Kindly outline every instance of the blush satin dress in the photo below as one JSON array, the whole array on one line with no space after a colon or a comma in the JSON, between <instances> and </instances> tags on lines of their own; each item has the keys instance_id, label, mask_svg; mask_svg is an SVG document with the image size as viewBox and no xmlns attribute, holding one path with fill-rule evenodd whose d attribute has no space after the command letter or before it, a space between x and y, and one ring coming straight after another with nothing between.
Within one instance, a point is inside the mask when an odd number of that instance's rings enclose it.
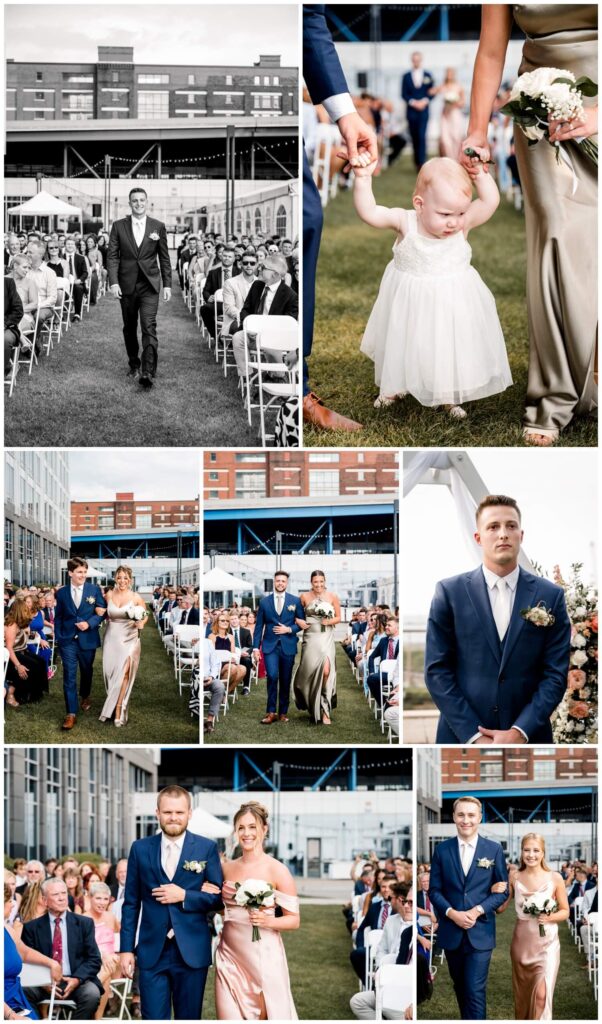
<instances>
[{"instance_id":1,"label":"blush satin dress","mask_svg":"<svg viewBox=\"0 0 602 1024\"><path fill-rule=\"evenodd\" d=\"M103 643L103 672L107 696L99 717L102 722L108 720L116 710L124 677L129 663L129 675L127 688L122 703L121 720L127 722L128 706L140 660L141 647L140 634L135 622L128 617L125 607L119 607L109 600L107 604L106 623L106 630Z\"/></svg>"},{"instance_id":2,"label":"blush satin dress","mask_svg":"<svg viewBox=\"0 0 602 1024\"><path fill-rule=\"evenodd\" d=\"M514 888L516 919L510 950L515 1011L515 1020L553 1020L553 998L555 985L560 963L560 943L558 933L558 925L554 923L544 925L546 937L540 937L538 920L529 915L524 914L522 908L525 898L535 894L517 881ZM536 993L541 981L545 982L545 1006L541 1018L536 1018ZM553 898L555 888L553 880L542 885L536 892L543 892Z\"/></svg>"},{"instance_id":3,"label":"blush satin dress","mask_svg":"<svg viewBox=\"0 0 602 1024\"><path fill-rule=\"evenodd\" d=\"M289 973L284 946L280 932L260 928L261 940L252 942L252 928L248 911L234 902L231 893L231 886L227 882L222 891L224 906L224 922L215 956L216 978L216 1007L218 1020L257 1020L261 1018L264 1003L268 1020L298 1020L290 987ZM298 899L275 890L274 894L277 905L290 912L297 913L299 908ZM265 912L273 915L274 909Z\"/></svg>"}]
</instances>

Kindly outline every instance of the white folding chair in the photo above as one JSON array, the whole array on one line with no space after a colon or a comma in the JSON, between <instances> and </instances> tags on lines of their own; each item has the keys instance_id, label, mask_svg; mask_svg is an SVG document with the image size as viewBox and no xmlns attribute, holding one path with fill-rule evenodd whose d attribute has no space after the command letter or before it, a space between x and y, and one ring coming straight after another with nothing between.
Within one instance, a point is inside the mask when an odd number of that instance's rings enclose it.
<instances>
[{"instance_id":1,"label":"white folding chair","mask_svg":"<svg viewBox=\"0 0 602 1024\"><path fill-rule=\"evenodd\" d=\"M232 693L229 693L232 664L237 664L237 658L231 654L231 652L220 650L216 650L215 652L218 659L222 664L222 665L227 664L228 670L226 678L221 677L222 681L225 685L225 701L231 700L232 704L236 702L237 696L237 689L235 688Z\"/></svg>"},{"instance_id":2,"label":"white folding chair","mask_svg":"<svg viewBox=\"0 0 602 1024\"><path fill-rule=\"evenodd\" d=\"M249 424L252 424L252 408L259 408L259 402L251 402L251 388L258 383L258 343L260 335L269 336L278 336L287 331L298 330L298 323L293 317L278 315L264 315L252 314L245 318L243 325L246 393L246 405ZM272 373L277 372L277 363L272 363L271 368ZM289 374L288 368L282 364L282 373Z\"/></svg>"},{"instance_id":3,"label":"white folding chair","mask_svg":"<svg viewBox=\"0 0 602 1024\"><path fill-rule=\"evenodd\" d=\"M365 946L366 954L365 967L364 990L371 990L372 977L374 969L374 960L376 948L380 943L383 933L383 929L366 929L364 935Z\"/></svg>"},{"instance_id":4,"label":"white folding chair","mask_svg":"<svg viewBox=\"0 0 602 1024\"><path fill-rule=\"evenodd\" d=\"M588 979L593 982L595 999L597 999L598 983L598 965L599 943L599 912L592 912L587 915L588 943Z\"/></svg>"},{"instance_id":5,"label":"white folding chair","mask_svg":"<svg viewBox=\"0 0 602 1024\"><path fill-rule=\"evenodd\" d=\"M4 381L5 387L8 387L8 397L12 397L13 392L16 384L16 379L19 367L20 357L21 339L20 336L13 348L10 360L10 370Z\"/></svg>"},{"instance_id":6,"label":"white folding chair","mask_svg":"<svg viewBox=\"0 0 602 1024\"><path fill-rule=\"evenodd\" d=\"M26 345L20 344L19 351L18 361L20 365L24 365L28 367L28 374L30 376L34 362L37 366L38 360L35 350L36 338L39 332L40 316L40 306L37 306L36 315L33 327L26 330L21 330L20 334L22 339Z\"/></svg>"},{"instance_id":7,"label":"white folding chair","mask_svg":"<svg viewBox=\"0 0 602 1024\"><path fill-rule=\"evenodd\" d=\"M188 274L189 262L184 263L182 268L183 290L183 300L186 305L188 305L188 295L189 287Z\"/></svg>"},{"instance_id":8,"label":"white folding chair","mask_svg":"<svg viewBox=\"0 0 602 1024\"><path fill-rule=\"evenodd\" d=\"M180 696L184 686L190 687L192 683L192 672L199 660L199 644L193 646L193 640L200 640L200 626L176 625L173 632L174 644L174 666ZM183 670L190 670L191 680L187 684L183 679Z\"/></svg>"},{"instance_id":9,"label":"white folding chair","mask_svg":"<svg viewBox=\"0 0 602 1024\"><path fill-rule=\"evenodd\" d=\"M274 329L270 326L263 328L257 339L258 360L257 365L257 380L259 392L261 446L265 446L267 437L273 438L274 434L266 435L266 415L269 410L285 401L298 395L297 373L295 368L289 368L283 360L285 354L299 351L298 323L291 318L292 322L288 327ZM284 380L275 382L272 378L275 374L284 376ZM274 355L280 356L280 361L274 361ZM267 403L264 399L267 394Z\"/></svg>"},{"instance_id":10,"label":"white folding chair","mask_svg":"<svg viewBox=\"0 0 602 1024\"><path fill-rule=\"evenodd\" d=\"M581 917L581 913L583 901L583 897L577 897L573 902L569 916L570 927L573 934L574 940L580 950L582 946L580 936L578 923Z\"/></svg>"},{"instance_id":11,"label":"white folding chair","mask_svg":"<svg viewBox=\"0 0 602 1024\"><path fill-rule=\"evenodd\" d=\"M46 987L50 988L50 997L41 1001L39 1005L48 1007L47 1020L71 1019L72 1014L77 1008L77 1004L73 1000L57 998L56 985L52 980L50 969L41 965L23 963L20 976L22 988L33 988Z\"/></svg>"},{"instance_id":12,"label":"white folding chair","mask_svg":"<svg viewBox=\"0 0 602 1024\"><path fill-rule=\"evenodd\" d=\"M412 1004L413 996L413 964L383 964L377 972L375 978L376 1020L383 1020L383 1009L395 1009L402 1016L405 1009Z\"/></svg>"},{"instance_id":13,"label":"white folding chair","mask_svg":"<svg viewBox=\"0 0 602 1024\"><path fill-rule=\"evenodd\" d=\"M379 664L379 682L381 699L380 708L380 716L381 732L384 733L385 724L384 717L384 709L385 699L394 687L390 682L383 679L384 675L390 680L396 667L396 659L383 659Z\"/></svg>"}]
</instances>

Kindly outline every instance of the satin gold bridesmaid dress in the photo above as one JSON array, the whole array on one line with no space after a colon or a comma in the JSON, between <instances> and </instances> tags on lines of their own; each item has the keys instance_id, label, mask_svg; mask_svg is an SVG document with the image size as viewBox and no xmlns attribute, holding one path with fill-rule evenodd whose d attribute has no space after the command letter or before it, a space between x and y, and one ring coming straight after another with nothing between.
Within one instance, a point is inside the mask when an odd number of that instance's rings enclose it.
<instances>
[{"instance_id":1,"label":"satin gold bridesmaid dress","mask_svg":"<svg viewBox=\"0 0 602 1024\"><path fill-rule=\"evenodd\" d=\"M558 935L558 925L554 923L545 925L545 937L540 937L538 919L523 913L522 906L526 897L533 895L520 881L516 881L514 887L514 896L516 915L516 921L510 949L512 968L512 979L516 1020L553 1020L553 1000L555 984L560 964L560 943ZM536 999L538 986L545 981L545 1005L541 1017L536 1018ZM554 881L549 881L536 890L553 897L555 888Z\"/></svg>"}]
</instances>

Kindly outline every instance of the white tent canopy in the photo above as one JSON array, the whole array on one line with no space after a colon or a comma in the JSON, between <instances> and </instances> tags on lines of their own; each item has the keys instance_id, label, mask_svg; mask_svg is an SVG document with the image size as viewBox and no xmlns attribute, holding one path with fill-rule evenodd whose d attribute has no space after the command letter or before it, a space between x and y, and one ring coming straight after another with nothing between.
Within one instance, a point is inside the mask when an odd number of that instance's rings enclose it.
<instances>
[{"instance_id":1,"label":"white tent canopy","mask_svg":"<svg viewBox=\"0 0 602 1024\"><path fill-rule=\"evenodd\" d=\"M9 208L8 213L22 216L31 216L36 217L41 216L80 217L80 229L82 225L82 209L62 200L48 192L42 190L22 204Z\"/></svg>"},{"instance_id":2,"label":"white tent canopy","mask_svg":"<svg viewBox=\"0 0 602 1024\"><path fill-rule=\"evenodd\" d=\"M208 572L204 574L202 579L203 589L206 592L230 592L237 593L250 591L254 593L255 588L252 582L235 576L218 567L214 567Z\"/></svg>"},{"instance_id":3,"label":"white tent canopy","mask_svg":"<svg viewBox=\"0 0 602 1024\"><path fill-rule=\"evenodd\" d=\"M188 830L194 834L203 836L210 839L226 838L232 834L232 826L200 807L197 807L193 810L191 819L188 825Z\"/></svg>"}]
</instances>

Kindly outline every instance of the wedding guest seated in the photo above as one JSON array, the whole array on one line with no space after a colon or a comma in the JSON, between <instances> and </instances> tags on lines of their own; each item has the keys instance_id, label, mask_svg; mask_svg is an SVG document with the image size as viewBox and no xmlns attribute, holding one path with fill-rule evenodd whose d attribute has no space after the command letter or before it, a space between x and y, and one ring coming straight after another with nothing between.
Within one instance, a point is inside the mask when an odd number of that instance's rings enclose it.
<instances>
[{"instance_id":1,"label":"wedding guest seated","mask_svg":"<svg viewBox=\"0 0 602 1024\"><path fill-rule=\"evenodd\" d=\"M575 871L575 880L571 888L568 893L568 899L572 924L576 927L575 902L576 899L584 896L589 889L594 888L596 883L588 881L588 872L586 867L577 867Z\"/></svg>"},{"instance_id":2,"label":"wedding guest seated","mask_svg":"<svg viewBox=\"0 0 602 1024\"><path fill-rule=\"evenodd\" d=\"M252 659L253 639L250 630L241 625L238 613L234 611L230 611L230 628L234 641L235 649L240 650L240 656L239 663L246 671L242 692L243 696L248 696L250 691L250 682L253 664Z\"/></svg>"},{"instance_id":3,"label":"wedding guest seated","mask_svg":"<svg viewBox=\"0 0 602 1024\"><path fill-rule=\"evenodd\" d=\"M283 279L286 273L286 262L280 254L267 256L260 272L260 279L254 282L249 290L240 314L239 321L230 324L230 331L233 337L232 344L239 376L245 377L244 333L242 328L248 315L286 315L296 320L298 316L298 298L294 291L284 283Z\"/></svg>"},{"instance_id":4,"label":"wedding guest seated","mask_svg":"<svg viewBox=\"0 0 602 1024\"><path fill-rule=\"evenodd\" d=\"M223 292L223 316L222 335L231 334L231 325L238 322L249 291L256 278L255 273L258 265L256 256L243 253L240 263L240 269L239 273L231 277L224 283Z\"/></svg>"},{"instance_id":5,"label":"wedding guest seated","mask_svg":"<svg viewBox=\"0 0 602 1024\"><path fill-rule=\"evenodd\" d=\"M412 960L412 944L413 900L410 885L395 882L391 886L391 912L384 925L382 938L376 949L374 959L375 975L384 964L409 964ZM350 1001L351 1010L357 1019L376 1019L376 996L373 980L372 988L354 994ZM408 1007L391 1007L383 1006L382 1014L384 1019L412 1019L412 1014L407 1013Z\"/></svg>"},{"instance_id":6,"label":"wedding guest seated","mask_svg":"<svg viewBox=\"0 0 602 1024\"><path fill-rule=\"evenodd\" d=\"M371 653L368 660L368 666L369 674L367 680L368 689L376 701L378 708L383 702L380 674L377 670L376 661L396 660L399 655L399 622L396 617L390 616L387 621L386 630L386 637L381 640ZM388 685L387 673L383 673L382 686Z\"/></svg>"},{"instance_id":7,"label":"wedding guest seated","mask_svg":"<svg viewBox=\"0 0 602 1024\"><path fill-rule=\"evenodd\" d=\"M93 1020L103 992L103 987L97 976L101 968L101 955L95 940L93 922L84 916L72 914L68 909L67 888L63 880L48 879L41 885L46 909L44 915L24 925L22 938L26 945L61 963L63 977L57 988L59 998L72 999L76 1004L73 1020ZM27 998L35 1005L48 996L45 988L26 989Z\"/></svg>"},{"instance_id":8,"label":"wedding guest seated","mask_svg":"<svg viewBox=\"0 0 602 1024\"><path fill-rule=\"evenodd\" d=\"M32 613L24 598L17 598L5 616L4 633L4 642L8 652L8 663L6 675L6 684L7 690L6 703L12 707L40 701L44 692L48 690L47 668L44 659L26 649L29 639L29 627L32 617Z\"/></svg>"},{"instance_id":9,"label":"wedding guest seated","mask_svg":"<svg viewBox=\"0 0 602 1024\"><path fill-rule=\"evenodd\" d=\"M220 679L228 681L228 692L232 693L245 678L247 673L245 668L237 662L233 635L229 632L230 626L230 619L227 613L223 611L213 623L212 631L208 638L208 642L214 647L215 651L229 652L232 657L223 662L220 674Z\"/></svg>"},{"instance_id":10,"label":"wedding guest seated","mask_svg":"<svg viewBox=\"0 0 602 1024\"><path fill-rule=\"evenodd\" d=\"M590 950L590 934L588 925L590 918L590 914L598 914L598 889L596 882L594 886L587 891L584 896L581 908L581 914L579 922L579 932L587 961L592 960L597 956L597 950Z\"/></svg>"},{"instance_id":11,"label":"wedding guest seated","mask_svg":"<svg viewBox=\"0 0 602 1024\"><path fill-rule=\"evenodd\" d=\"M19 347L20 337L19 325L23 317L23 305L12 277L4 277L4 375L9 374L14 350Z\"/></svg>"},{"instance_id":12,"label":"wedding guest seated","mask_svg":"<svg viewBox=\"0 0 602 1024\"><path fill-rule=\"evenodd\" d=\"M78 914L83 914L85 906L83 884L78 866L72 867L65 867L63 864L63 879L67 887L68 895L68 905L71 912Z\"/></svg>"},{"instance_id":13,"label":"wedding guest seated","mask_svg":"<svg viewBox=\"0 0 602 1024\"><path fill-rule=\"evenodd\" d=\"M214 731L216 719L219 713L219 709L224 700L225 692L225 685L220 678L222 667L221 663L216 654L214 646L205 637L202 641L203 649L203 682L205 690L209 689L211 696L207 716L204 721L204 733L210 733Z\"/></svg>"},{"instance_id":14,"label":"wedding guest seated","mask_svg":"<svg viewBox=\"0 0 602 1024\"><path fill-rule=\"evenodd\" d=\"M40 332L45 322L52 318L57 299L56 275L43 260L45 249L44 243L35 239L29 239L27 249L30 265L27 277L34 284L36 292L35 301L24 302L24 313L30 313L34 320L38 316L38 330L35 337L36 353L40 352L39 338Z\"/></svg>"},{"instance_id":15,"label":"wedding guest seated","mask_svg":"<svg viewBox=\"0 0 602 1024\"><path fill-rule=\"evenodd\" d=\"M65 245L65 258L67 263L69 275L73 278L72 289L73 298L74 320L81 320L81 313L83 301L86 289L86 284L89 274L88 264L86 258L77 251L75 237L67 237Z\"/></svg>"},{"instance_id":16,"label":"wedding guest seated","mask_svg":"<svg viewBox=\"0 0 602 1024\"><path fill-rule=\"evenodd\" d=\"M430 883L430 872L426 870L418 873L417 882L418 882L417 893L417 911L422 928L425 932L431 933L437 929L437 918L429 898L428 891Z\"/></svg>"},{"instance_id":17,"label":"wedding guest seated","mask_svg":"<svg viewBox=\"0 0 602 1024\"><path fill-rule=\"evenodd\" d=\"M207 274L203 291L203 297L204 303L201 308L201 317L206 328L213 338L216 328L215 319L216 315L221 318L223 311L223 301L214 302L215 293L223 289L226 282L236 275L236 270L233 265L235 254L233 246L223 246L221 252L220 263L214 264Z\"/></svg>"},{"instance_id":18,"label":"wedding guest seated","mask_svg":"<svg viewBox=\"0 0 602 1024\"><path fill-rule=\"evenodd\" d=\"M394 875L387 874L381 879L379 887L381 899L377 901L373 899L367 912L356 932L356 947L351 951L350 956L351 963L360 980L364 981L366 964L366 952L364 944L365 928L376 929L383 929L389 915L392 911L391 902L391 885L396 884Z\"/></svg>"},{"instance_id":19,"label":"wedding guest seated","mask_svg":"<svg viewBox=\"0 0 602 1024\"><path fill-rule=\"evenodd\" d=\"M47 266L52 270L58 278L65 280L68 285L69 271L68 263L65 258L60 255L60 252L58 240L54 241L51 239L48 243L46 251L46 258Z\"/></svg>"},{"instance_id":20,"label":"wedding guest seated","mask_svg":"<svg viewBox=\"0 0 602 1024\"><path fill-rule=\"evenodd\" d=\"M87 235L85 239L85 254L90 270L90 306L97 304L99 288L102 280L107 278L107 272L104 268L102 255L98 247L98 240L96 235L92 233Z\"/></svg>"},{"instance_id":21,"label":"wedding guest seated","mask_svg":"<svg viewBox=\"0 0 602 1024\"><path fill-rule=\"evenodd\" d=\"M346 637L342 642L343 649L352 662L355 657L354 642L357 642L358 637L364 633L368 627L368 611L366 607L360 607L355 616L350 623L348 633Z\"/></svg>"},{"instance_id":22,"label":"wedding guest seated","mask_svg":"<svg viewBox=\"0 0 602 1024\"><path fill-rule=\"evenodd\" d=\"M115 936L120 930L120 926L109 906L111 898L110 887L103 882L95 882L89 888L90 909L84 916L88 917L94 922L94 935L96 943L101 955L102 966L97 976L103 985L103 993L94 1019L102 1019L105 1008L111 996L110 981L121 977L121 972L119 958L115 951Z\"/></svg>"},{"instance_id":23,"label":"wedding guest seated","mask_svg":"<svg viewBox=\"0 0 602 1024\"><path fill-rule=\"evenodd\" d=\"M59 982L63 975L62 966L49 956L29 947L19 936L10 920L11 911L13 900L10 886L5 883L4 890L4 1020L40 1019L29 1003L21 984L20 978L23 962L48 968L53 982Z\"/></svg>"}]
</instances>

